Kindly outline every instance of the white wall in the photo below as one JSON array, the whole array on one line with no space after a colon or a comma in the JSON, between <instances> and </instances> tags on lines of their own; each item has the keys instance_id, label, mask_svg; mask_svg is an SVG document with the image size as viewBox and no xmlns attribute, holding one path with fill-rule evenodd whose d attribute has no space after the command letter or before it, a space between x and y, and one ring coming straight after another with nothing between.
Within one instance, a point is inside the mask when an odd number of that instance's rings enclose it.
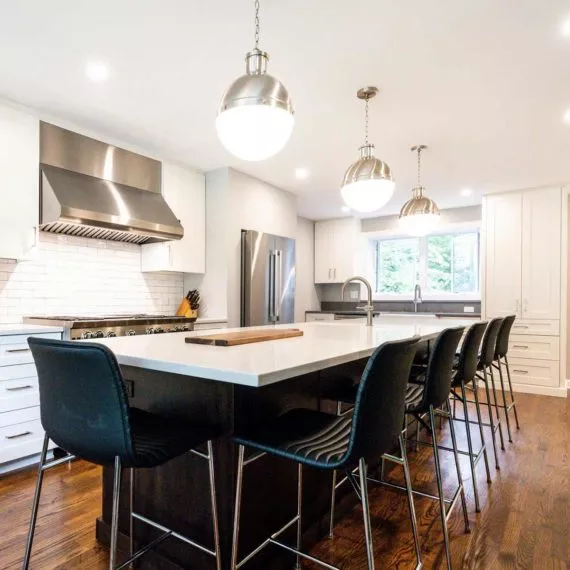
<instances>
[{"instance_id":1,"label":"white wall","mask_svg":"<svg viewBox=\"0 0 570 570\"><path fill-rule=\"evenodd\" d=\"M297 214L297 199L295 195L230 168L223 168L206 174L206 211L207 225L206 248L206 272L205 276L185 275L184 289L199 288L203 299L200 313L203 318L227 318L230 326L239 326L240 311L241 229L260 231L297 239L297 291L296 314L300 314L314 305L316 298L313 283L313 235L312 222L305 220L298 223Z\"/></svg>"},{"instance_id":2,"label":"white wall","mask_svg":"<svg viewBox=\"0 0 570 570\"><path fill-rule=\"evenodd\" d=\"M141 273L139 245L58 235L40 232L39 243L33 259L26 261L0 260L0 323L19 323L25 315L67 314L88 315L118 313L174 314L183 295L183 275L179 273Z\"/></svg>"}]
</instances>

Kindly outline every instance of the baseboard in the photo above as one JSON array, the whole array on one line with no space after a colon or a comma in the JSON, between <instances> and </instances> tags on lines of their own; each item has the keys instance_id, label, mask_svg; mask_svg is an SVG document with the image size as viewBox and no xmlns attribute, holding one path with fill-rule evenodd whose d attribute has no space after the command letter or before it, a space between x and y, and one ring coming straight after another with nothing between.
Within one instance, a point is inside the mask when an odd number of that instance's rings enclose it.
<instances>
[{"instance_id":1,"label":"baseboard","mask_svg":"<svg viewBox=\"0 0 570 570\"><path fill-rule=\"evenodd\" d=\"M561 397L565 398L568 397L568 390L565 386L559 387L551 387L534 385L530 385L513 383L513 390L516 392L528 393L533 394L550 396Z\"/></svg>"},{"instance_id":2,"label":"baseboard","mask_svg":"<svg viewBox=\"0 0 570 570\"><path fill-rule=\"evenodd\" d=\"M27 457L11 461L4 464L0 465L0 475L3 475L23 470L29 468L29 467L38 465L40 458L40 454L35 454ZM50 460L53 458L53 452L48 450L47 459Z\"/></svg>"}]
</instances>

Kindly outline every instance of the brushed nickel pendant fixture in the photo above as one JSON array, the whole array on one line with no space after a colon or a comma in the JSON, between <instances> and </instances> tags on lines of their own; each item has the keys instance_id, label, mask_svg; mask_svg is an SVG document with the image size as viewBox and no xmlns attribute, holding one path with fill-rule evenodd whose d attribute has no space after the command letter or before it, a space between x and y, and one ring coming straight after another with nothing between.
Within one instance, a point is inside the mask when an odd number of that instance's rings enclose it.
<instances>
[{"instance_id":1,"label":"brushed nickel pendant fixture","mask_svg":"<svg viewBox=\"0 0 570 570\"><path fill-rule=\"evenodd\" d=\"M269 58L267 53L259 49L260 22L259 17L260 6L259 0L255 0L255 48L246 54L246 73L234 81L226 91L220 103L216 120L216 128L220 141L229 152L238 158L249 161L259 161L269 158L282 150L290 138L294 124L294 110L290 95L284 84L266 72Z\"/></svg>"},{"instance_id":2,"label":"brushed nickel pendant fixture","mask_svg":"<svg viewBox=\"0 0 570 570\"><path fill-rule=\"evenodd\" d=\"M357 212L368 213L376 211L383 207L393 196L395 186L390 167L384 162L374 156L375 145L369 143L368 134L369 112L369 102L378 92L378 87L368 86L358 90L357 97L365 102L365 138L364 143L359 149L362 156L348 168L344 176L341 188L341 195L346 205Z\"/></svg>"},{"instance_id":3,"label":"brushed nickel pendant fixture","mask_svg":"<svg viewBox=\"0 0 570 570\"><path fill-rule=\"evenodd\" d=\"M421 153L428 148L425 145L412 146L411 151L417 153L417 186L412 189L413 197L405 203L400 212L399 219L400 225L409 235L416 236L424 236L431 232L440 221L440 211L435 202L424 195L425 189L421 184Z\"/></svg>"}]
</instances>

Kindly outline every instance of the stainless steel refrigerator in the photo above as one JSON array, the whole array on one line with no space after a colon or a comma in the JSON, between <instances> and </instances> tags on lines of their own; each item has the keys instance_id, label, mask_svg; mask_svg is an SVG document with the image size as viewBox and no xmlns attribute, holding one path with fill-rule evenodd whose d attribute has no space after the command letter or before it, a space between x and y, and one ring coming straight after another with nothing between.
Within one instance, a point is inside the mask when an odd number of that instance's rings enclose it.
<instances>
[{"instance_id":1,"label":"stainless steel refrigerator","mask_svg":"<svg viewBox=\"0 0 570 570\"><path fill-rule=\"evenodd\" d=\"M242 230L241 241L241 326L249 326L286 323L293 323L295 319L295 240L293 239L250 230Z\"/></svg>"}]
</instances>

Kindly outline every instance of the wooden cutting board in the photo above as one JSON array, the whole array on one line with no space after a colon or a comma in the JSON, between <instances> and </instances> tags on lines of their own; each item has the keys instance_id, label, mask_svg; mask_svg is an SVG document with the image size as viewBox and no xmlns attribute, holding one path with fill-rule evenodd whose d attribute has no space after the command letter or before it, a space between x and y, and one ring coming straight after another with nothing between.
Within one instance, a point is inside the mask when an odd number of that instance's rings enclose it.
<instances>
[{"instance_id":1,"label":"wooden cutting board","mask_svg":"<svg viewBox=\"0 0 570 570\"><path fill-rule=\"evenodd\" d=\"M298 337L304 334L302 330L298 329L286 329L270 330L265 329L261 330L249 330L234 332L222 333L199 336L186 337L186 343L211 345L216 346L233 346L267 341L287 338Z\"/></svg>"}]
</instances>

